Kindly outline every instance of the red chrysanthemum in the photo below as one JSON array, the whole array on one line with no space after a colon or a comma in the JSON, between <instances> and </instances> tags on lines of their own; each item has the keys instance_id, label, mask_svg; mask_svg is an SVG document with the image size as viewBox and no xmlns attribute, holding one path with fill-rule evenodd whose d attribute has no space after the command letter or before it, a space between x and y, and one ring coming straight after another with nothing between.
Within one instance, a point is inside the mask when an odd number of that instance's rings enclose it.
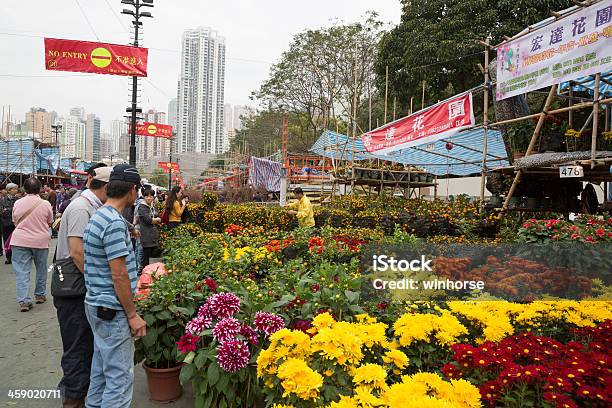
<instances>
[{"instance_id":1,"label":"red chrysanthemum","mask_svg":"<svg viewBox=\"0 0 612 408\"><path fill-rule=\"evenodd\" d=\"M253 323L256 328L267 336L269 336L285 327L285 321L280 317L271 313L265 312L257 312Z\"/></svg>"},{"instance_id":2,"label":"red chrysanthemum","mask_svg":"<svg viewBox=\"0 0 612 408\"><path fill-rule=\"evenodd\" d=\"M217 319L221 319L232 316L240 310L240 300L235 294L223 292L210 296L207 302L209 310L213 318Z\"/></svg>"},{"instance_id":3,"label":"red chrysanthemum","mask_svg":"<svg viewBox=\"0 0 612 408\"><path fill-rule=\"evenodd\" d=\"M241 325L237 319L230 317L223 319L217 323L213 329L213 336L218 342L222 342L232 340L239 334L241 329Z\"/></svg>"},{"instance_id":4,"label":"red chrysanthemum","mask_svg":"<svg viewBox=\"0 0 612 408\"><path fill-rule=\"evenodd\" d=\"M234 373L247 366L250 356L248 345L242 341L231 340L221 343L217 349L217 362L222 369L227 372Z\"/></svg>"},{"instance_id":5,"label":"red chrysanthemum","mask_svg":"<svg viewBox=\"0 0 612 408\"><path fill-rule=\"evenodd\" d=\"M198 316L193 319L187 323L186 328L186 332L198 336L207 328L211 327L212 323L212 319L210 317L202 316Z\"/></svg>"}]
</instances>

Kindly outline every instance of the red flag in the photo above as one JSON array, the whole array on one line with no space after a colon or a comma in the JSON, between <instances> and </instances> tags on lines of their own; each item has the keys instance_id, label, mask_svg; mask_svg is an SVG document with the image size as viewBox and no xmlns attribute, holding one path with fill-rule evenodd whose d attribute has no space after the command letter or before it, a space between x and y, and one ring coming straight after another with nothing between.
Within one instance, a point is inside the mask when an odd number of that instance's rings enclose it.
<instances>
[{"instance_id":1,"label":"red flag","mask_svg":"<svg viewBox=\"0 0 612 408\"><path fill-rule=\"evenodd\" d=\"M371 153L377 153L382 154L432 142L448 137L464 129L474 126L475 122L472 105L472 93L467 93L436 105L381 127L365 134L362 139L366 150Z\"/></svg>"},{"instance_id":2,"label":"red flag","mask_svg":"<svg viewBox=\"0 0 612 408\"><path fill-rule=\"evenodd\" d=\"M104 43L45 38L45 65L47 70L67 71L128 76L147 76L147 70L148 49L136 47Z\"/></svg>"},{"instance_id":3,"label":"red flag","mask_svg":"<svg viewBox=\"0 0 612 408\"><path fill-rule=\"evenodd\" d=\"M136 131L137 135L145 136L160 137L170 139L172 138L172 126L168 125L153 123L146 122L142 124L137 124Z\"/></svg>"}]
</instances>

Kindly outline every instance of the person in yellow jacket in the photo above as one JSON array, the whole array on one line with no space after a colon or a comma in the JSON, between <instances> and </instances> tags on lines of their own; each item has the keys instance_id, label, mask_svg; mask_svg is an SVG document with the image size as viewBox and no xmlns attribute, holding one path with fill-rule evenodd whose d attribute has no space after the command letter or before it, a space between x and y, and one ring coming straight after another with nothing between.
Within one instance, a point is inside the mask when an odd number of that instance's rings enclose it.
<instances>
[{"instance_id":1,"label":"person in yellow jacket","mask_svg":"<svg viewBox=\"0 0 612 408\"><path fill-rule=\"evenodd\" d=\"M168 227L173 228L181 224L182 216L187 204L188 198L184 196L182 188L179 186L174 186L171 190L168 198L166 202L166 210L168 214Z\"/></svg>"},{"instance_id":2,"label":"person in yellow jacket","mask_svg":"<svg viewBox=\"0 0 612 408\"><path fill-rule=\"evenodd\" d=\"M292 204L286 205L286 208L289 209L288 213L292 215L296 215L298 220L299 227L306 227L311 228L315 226L314 214L312 205L310 201L304 194L302 189L298 187L294 191L295 197L299 200Z\"/></svg>"}]
</instances>

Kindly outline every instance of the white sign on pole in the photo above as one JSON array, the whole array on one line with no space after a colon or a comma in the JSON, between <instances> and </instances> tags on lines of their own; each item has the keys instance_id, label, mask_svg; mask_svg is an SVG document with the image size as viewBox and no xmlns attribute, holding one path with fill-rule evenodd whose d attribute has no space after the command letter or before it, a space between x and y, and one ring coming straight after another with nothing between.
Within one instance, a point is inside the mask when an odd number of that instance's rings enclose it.
<instances>
[{"instance_id":1,"label":"white sign on pole","mask_svg":"<svg viewBox=\"0 0 612 408\"><path fill-rule=\"evenodd\" d=\"M604 0L582 9L543 27L498 47L497 52L497 100L503 99L552 85L612 69L612 0Z\"/></svg>"}]
</instances>

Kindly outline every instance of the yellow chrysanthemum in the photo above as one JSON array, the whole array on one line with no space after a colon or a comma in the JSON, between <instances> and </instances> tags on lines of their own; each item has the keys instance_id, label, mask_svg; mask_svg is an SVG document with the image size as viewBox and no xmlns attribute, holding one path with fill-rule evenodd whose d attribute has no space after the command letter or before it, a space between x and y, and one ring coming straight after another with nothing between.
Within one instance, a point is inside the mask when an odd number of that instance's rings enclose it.
<instances>
[{"instance_id":1,"label":"yellow chrysanthemum","mask_svg":"<svg viewBox=\"0 0 612 408\"><path fill-rule=\"evenodd\" d=\"M305 361L292 357L279 366L277 375L280 380L284 390L283 397L294 394L299 398L303 400L307 400L316 399L319 395L319 390L323 384L323 377L309 367Z\"/></svg>"},{"instance_id":2,"label":"yellow chrysanthemum","mask_svg":"<svg viewBox=\"0 0 612 408\"><path fill-rule=\"evenodd\" d=\"M365 364L356 368L353 378L353 382L358 385L366 385L373 388L378 389L382 389L386 387L386 370L382 366L375 364Z\"/></svg>"},{"instance_id":3,"label":"yellow chrysanthemum","mask_svg":"<svg viewBox=\"0 0 612 408\"><path fill-rule=\"evenodd\" d=\"M388 364L393 364L396 368L404 369L409 364L409 360L407 356L403 352L399 350L392 349L392 350L387 351L383 357L383 361Z\"/></svg>"}]
</instances>

